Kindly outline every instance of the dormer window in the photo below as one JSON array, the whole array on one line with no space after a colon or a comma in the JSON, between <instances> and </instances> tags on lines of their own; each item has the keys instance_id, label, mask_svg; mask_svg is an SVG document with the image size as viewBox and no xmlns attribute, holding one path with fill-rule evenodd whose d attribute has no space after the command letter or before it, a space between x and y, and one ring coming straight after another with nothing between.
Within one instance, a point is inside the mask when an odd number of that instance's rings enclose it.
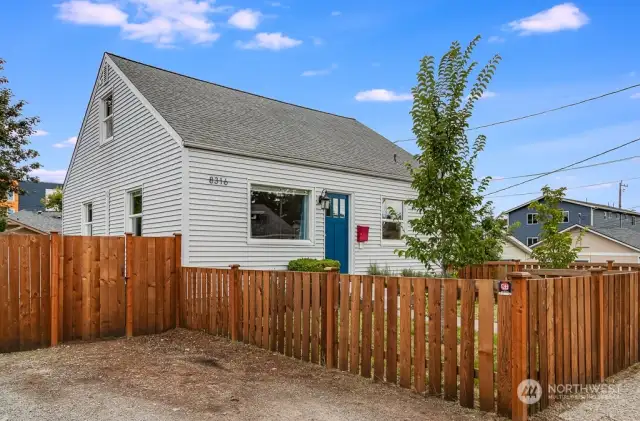
<instances>
[{"instance_id":1,"label":"dormer window","mask_svg":"<svg viewBox=\"0 0 640 421\"><path fill-rule=\"evenodd\" d=\"M105 143L110 141L113 137L113 95L114 94L110 93L103 98L101 104L101 143Z\"/></svg>"}]
</instances>

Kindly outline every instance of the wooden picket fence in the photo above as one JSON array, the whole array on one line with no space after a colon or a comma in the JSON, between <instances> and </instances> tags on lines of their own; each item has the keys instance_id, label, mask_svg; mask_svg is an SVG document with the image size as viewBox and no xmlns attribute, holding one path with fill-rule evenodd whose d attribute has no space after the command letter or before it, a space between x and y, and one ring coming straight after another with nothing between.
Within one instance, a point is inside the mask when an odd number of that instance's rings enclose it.
<instances>
[{"instance_id":1,"label":"wooden picket fence","mask_svg":"<svg viewBox=\"0 0 640 421\"><path fill-rule=\"evenodd\" d=\"M474 265L470 265L458 270L458 277L462 279L506 279L507 274L511 272L538 270L545 268L536 261L527 261L511 260L509 261L489 261L482 264ZM609 260L605 262L574 262L569 265L568 269L573 270L578 270L605 269L611 271L618 271L633 272L640 271L640 264L636 263L618 263L613 260Z\"/></svg>"},{"instance_id":2,"label":"wooden picket fence","mask_svg":"<svg viewBox=\"0 0 640 421\"><path fill-rule=\"evenodd\" d=\"M497 319L495 313L494 280L461 281L456 279L433 279L312 273L183 267L181 287L181 326L224 336L302 360L337 368L375 380L398 384L402 387L459 401L463 406L474 407L507 415L511 413L510 341L498 339L495 331L500 324L502 331L511 331L510 297L498 296Z\"/></svg>"},{"instance_id":3,"label":"wooden picket fence","mask_svg":"<svg viewBox=\"0 0 640 421\"><path fill-rule=\"evenodd\" d=\"M12 352L56 345L60 341L87 340L110 337L139 335L163 332L176 326L176 278L180 271L180 237L102 237L60 236L56 233L49 235L16 235L0 236L0 352Z\"/></svg>"},{"instance_id":4,"label":"wooden picket fence","mask_svg":"<svg viewBox=\"0 0 640 421\"><path fill-rule=\"evenodd\" d=\"M459 402L462 406L490 411L519 420L548 406L556 396L549 394L549 386L560 384L587 385L599 382L639 361L638 321L640 294L637 272L609 274L597 269L589 276L546 279L529 279L526 273L511 273L513 295L496 295L497 283L491 279L433 279L290 272L183 267L181 286L181 327L199 329L303 360L350 372L373 380L397 384L401 387ZM543 396L537 404L527 406L517 398L517 385L524 379L535 379L543 386Z\"/></svg>"}]
</instances>

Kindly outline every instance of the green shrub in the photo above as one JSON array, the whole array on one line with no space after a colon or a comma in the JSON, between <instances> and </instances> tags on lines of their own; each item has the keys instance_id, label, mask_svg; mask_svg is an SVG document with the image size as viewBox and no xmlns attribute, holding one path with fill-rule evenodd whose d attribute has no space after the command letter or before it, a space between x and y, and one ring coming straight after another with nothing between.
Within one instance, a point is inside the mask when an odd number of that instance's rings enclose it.
<instances>
[{"instance_id":1,"label":"green shrub","mask_svg":"<svg viewBox=\"0 0 640 421\"><path fill-rule=\"evenodd\" d=\"M288 263L288 270L292 271L305 272L324 272L326 268L331 267L335 268L340 269L340 262L336 260L328 259L321 259L303 258L293 260Z\"/></svg>"},{"instance_id":2,"label":"green shrub","mask_svg":"<svg viewBox=\"0 0 640 421\"><path fill-rule=\"evenodd\" d=\"M429 277L429 276L428 272L424 271L416 270L408 268L406 268L401 271L401 276L406 277Z\"/></svg>"}]
</instances>

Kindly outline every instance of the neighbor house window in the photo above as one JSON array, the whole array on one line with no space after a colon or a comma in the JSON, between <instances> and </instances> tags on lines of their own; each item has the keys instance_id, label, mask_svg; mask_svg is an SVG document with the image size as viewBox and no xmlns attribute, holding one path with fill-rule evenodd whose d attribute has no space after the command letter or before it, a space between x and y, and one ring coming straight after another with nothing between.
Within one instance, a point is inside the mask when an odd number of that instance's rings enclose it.
<instances>
[{"instance_id":1,"label":"neighbor house window","mask_svg":"<svg viewBox=\"0 0 640 421\"><path fill-rule=\"evenodd\" d=\"M127 207L127 231L132 233L136 236L142 236L142 223L143 213L142 190L140 189L129 191L127 199L128 200Z\"/></svg>"},{"instance_id":2,"label":"neighbor house window","mask_svg":"<svg viewBox=\"0 0 640 421\"><path fill-rule=\"evenodd\" d=\"M563 211L563 223L568 223L569 221L569 211Z\"/></svg>"},{"instance_id":3,"label":"neighbor house window","mask_svg":"<svg viewBox=\"0 0 640 421\"><path fill-rule=\"evenodd\" d=\"M82 216L82 235L89 236L93 236L93 220L94 222L93 213L93 207L92 203L87 203L83 205Z\"/></svg>"},{"instance_id":4,"label":"neighbor house window","mask_svg":"<svg viewBox=\"0 0 640 421\"><path fill-rule=\"evenodd\" d=\"M538 214L536 213L528 213L527 216L527 225L533 225L538 224Z\"/></svg>"},{"instance_id":5,"label":"neighbor house window","mask_svg":"<svg viewBox=\"0 0 640 421\"><path fill-rule=\"evenodd\" d=\"M532 246L538 242L538 237L527 237L527 246L531 247Z\"/></svg>"},{"instance_id":6,"label":"neighbor house window","mask_svg":"<svg viewBox=\"0 0 640 421\"><path fill-rule=\"evenodd\" d=\"M404 219L404 206L403 201L392 199L382 199L382 240L400 240L402 235L402 226Z\"/></svg>"},{"instance_id":7,"label":"neighbor house window","mask_svg":"<svg viewBox=\"0 0 640 421\"><path fill-rule=\"evenodd\" d=\"M287 240L310 240L310 225L311 221L309 215L311 192L307 190L302 190L267 186L251 185L250 192L251 207L250 212L250 237L254 239Z\"/></svg>"},{"instance_id":8,"label":"neighbor house window","mask_svg":"<svg viewBox=\"0 0 640 421\"><path fill-rule=\"evenodd\" d=\"M603 212L603 217L605 220L608 219L608 214L605 210L605 212Z\"/></svg>"},{"instance_id":9,"label":"neighbor house window","mask_svg":"<svg viewBox=\"0 0 640 421\"><path fill-rule=\"evenodd\" d=\"M15 193L13 191L9 191L7 194L7 201L11 202L15 200Z\"/></svg>"},{"instance_id":10,"label":"neighbor house window","mask_svg":"<svg viewBox=\"0 0 640 421\"><path fill-rule=\"evenodd\" d=\"M10 215L15 213L15 210L11 207L7 208L8 215L9 213Z\"/></svg>"},{"instance_id":11,"label":"neighbor house window","mask_svg":"<svg viewBox=\"0 0 640 421\"><path fill-rule=\"evenodd\" d=\"M101 139L103 143L110 141L113 137L113 94L110 93L102 99L101 108Z\"/></svg>"},{"instance_id":12,"label":"neighbor house window","mask_svg":"<svg viewBox=\"0 0 640 421\"><path fill-rule=\"evenodd\" d=\"M636 225L636 218L637 217L633 216L631 218L631 225Z\"/></svg>"}]
</instances>

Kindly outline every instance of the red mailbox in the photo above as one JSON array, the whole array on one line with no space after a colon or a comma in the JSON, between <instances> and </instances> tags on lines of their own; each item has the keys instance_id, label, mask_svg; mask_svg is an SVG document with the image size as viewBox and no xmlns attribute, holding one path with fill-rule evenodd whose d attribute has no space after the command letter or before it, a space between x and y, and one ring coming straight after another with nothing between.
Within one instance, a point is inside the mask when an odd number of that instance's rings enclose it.
<instances>
[{"instance_id":1,"label":"red mailbox","mask_svg":"<svg viewBox=\"0 0 640 421\"><path fill-rule=\"evenodd\" d=\"M369 233L369 226L364 226L358 225L357 228L357 242L366 242L368 241Z\"/></svg>"}]
</instances>

